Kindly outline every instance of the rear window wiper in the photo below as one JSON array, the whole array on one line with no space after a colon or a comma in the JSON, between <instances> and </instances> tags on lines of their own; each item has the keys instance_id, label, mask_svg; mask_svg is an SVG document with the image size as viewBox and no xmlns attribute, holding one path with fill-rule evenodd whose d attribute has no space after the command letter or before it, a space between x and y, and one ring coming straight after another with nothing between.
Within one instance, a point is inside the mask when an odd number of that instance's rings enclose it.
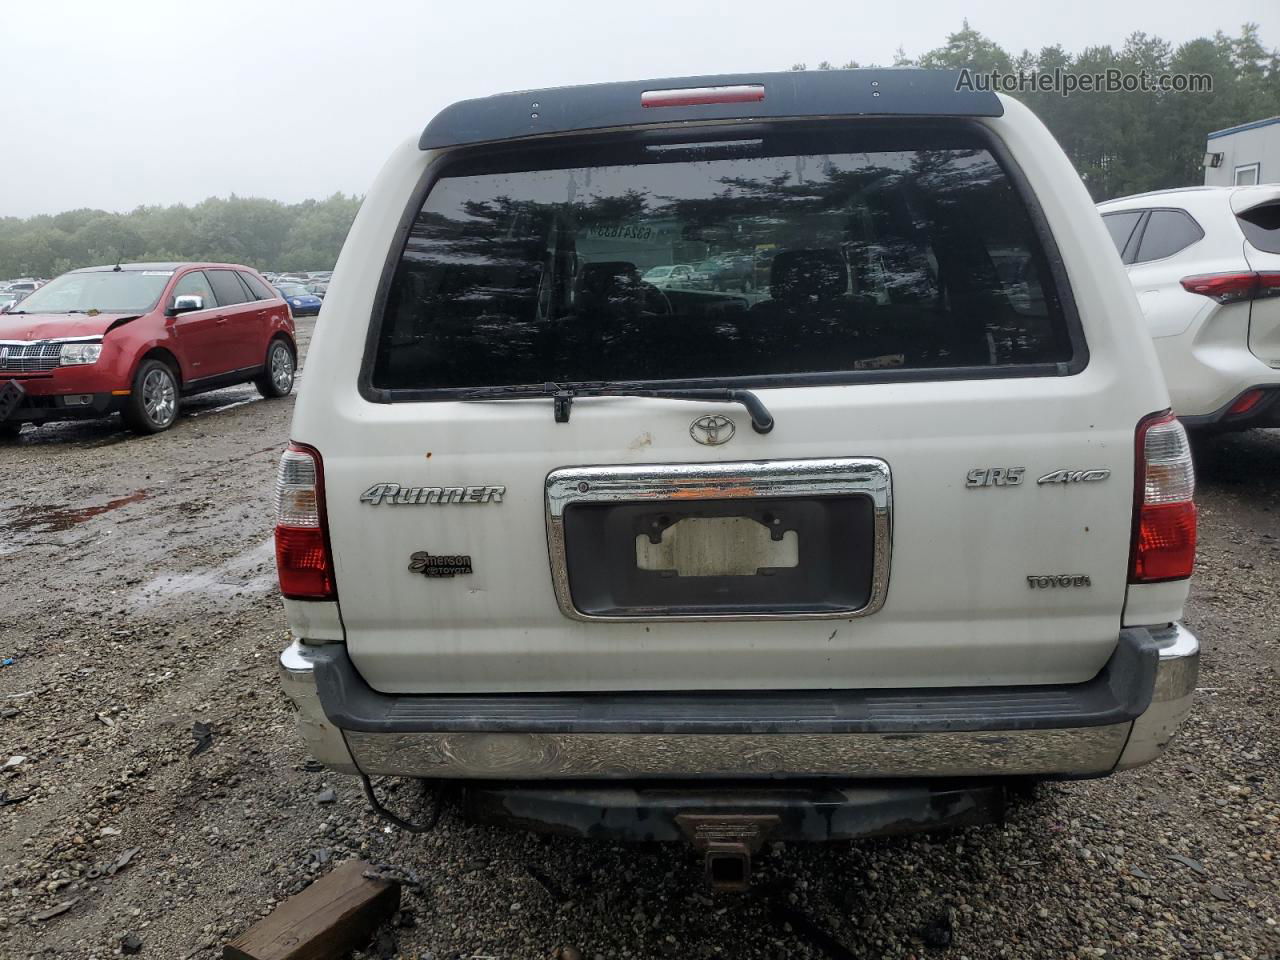
<instances>
[{"instance_id":1,"label":"rear window wiper","mask_svg":"<svg viewBox=\"0 0 1280 960\"><path fill-rule=\"evenodd\" d=\"M624 383L613 383L564 386L550 382L537 386L511 386L476 388L462 392L458 398L465 400L499 400L546 396L554 400L554 418L556 423L568 423L573 400L578 397L628 396L704 402L738 403L743 405L749 413L753 430L761 434L768 434L774 428L774 419L758 396L749 390L730 388L652 388Z\"/></svg>"}]
</instances>

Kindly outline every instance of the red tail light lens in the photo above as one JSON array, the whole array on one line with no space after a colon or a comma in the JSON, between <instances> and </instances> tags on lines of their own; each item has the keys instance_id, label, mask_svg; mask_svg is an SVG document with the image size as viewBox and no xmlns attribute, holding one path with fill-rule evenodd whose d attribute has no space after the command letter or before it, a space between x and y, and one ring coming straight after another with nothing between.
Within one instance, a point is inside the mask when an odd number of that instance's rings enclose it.
<instances>
[{"instance_id":1,"label":"red tail light lens","mask_svg":"<svg viewBox=\"0 0 1280 960\"><path fill-rule=\"evenodd\" d=\"M307 445L291 443L281 458L277 480L275 501L276 509L275 544L280 592L289 599L333 600L337 598L331 551L329 545L324 507L323 470L320 453Z\"/></svg>"},{"instance_id":2,"label":"red tail light lens","mask_svg":"<svg viewBox=\"0 0 1280 960\"><path fill-rule=\"evenodd\" d=\"M1193 570L1197 533L1197 516L1194 503L1180 503L1143 507L1135 552L1135 561L1132 582L1146 583L1189 578Z\"/></svg>"},{"instance_id":3,"label":"red tail light lens","mask_svg":"<svg viewBox=\"0 0 1280 960\"><path fill-rule=\"evenodd\" d=\"M1184 428L1168 411L1145 418L1139 423L1136 440L1136 477L1135 520L1131 556L1130 583L1150 583L1188 578L1193 571L1197 536L1197 512L1193 501L1195 482L1190 446Z\"/></svg>"},{"instance_id":4,"label":"red tail light lens","mask_svg":"<svg viewBox=\"0 0 1280 960\"><path fill-rule=\"evenodd\" d=\"M765 97L765 86L758 84L746 84L709 87L643 91L641 95L641 105L645 108L702 105L764 101Z\"/></svg>"},{"instance_id":5,"label":"red tail light lens","mask_svg":"<svg viewBox=\"0 0 1280 960\"><path fill-rule=\"evenodd\" d=\"M1231 273L1189 276L1179 282L1189 292L1207 296L1222 304L1246 301L1280 295L1280 273L1235 272Z\"/></svg>"},{"instance_id":6,"label":"red tail light lens","mask_svg":"<svg viewBox=\"0 0 1280 960\"><path fill-rule=\"evenodd\" d=\"M280 588L283 595L292 599L335 599L336 595L328 553L322 532L318 530L294 529L277 526L275 533L275 546Z\"/></svg>"}]
</instances>

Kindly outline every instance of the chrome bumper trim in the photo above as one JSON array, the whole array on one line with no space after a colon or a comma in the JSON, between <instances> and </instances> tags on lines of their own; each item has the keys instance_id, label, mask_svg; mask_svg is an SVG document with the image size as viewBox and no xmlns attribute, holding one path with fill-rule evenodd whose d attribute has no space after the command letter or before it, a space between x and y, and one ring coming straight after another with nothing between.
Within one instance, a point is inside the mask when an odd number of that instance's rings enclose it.
<instances>
[{"instance_id":1,"label":"chrome bumper trim","mask_svg":"<svg viewBox=\"0 0 1280 960\"><path fill-rule=\"evenodd\" d=\"M1196 636L1180 623L1174 623L1160 637L1159 659L1151 704L1145 712L1133 722L1128 741L1116 766L1117 770L1131 769L1148 763L1159 757L1172 741L1180 724L1191 710L1199 674L1200 645Z\"/></svg>"},{"instance_id":2,"label":"chrome bumper trim","mask_svg":"<svg viewBox=\"0 0 1280 960\"><path fill-rule=\"evenodd\" d=\"M1153 703L1180 699L1193 693L1198 679L1200 646L1197 638L1182 624L1176 623L1171 626L1168 636L1172 638L1160 646L1156 683L1153 693Z\"/></svg>"},{"instance_id":3,"label":"chrome bumper trim","mask_svg":"<svg viewBox=\"0 0 1280 960\"><path fill-rule=\"evenodd\" d=\"M1114 765L1128 734L1130 723L1097 727L1040 731L903 734L796 734L738 735L434 733L387 734L344 731L356 764L367 774L395 774L435 778L616 779L699 777L839 776L852 778L997 776L1106 773Z\"/></svg>"},{"instance_id":4,"label":"chrome bumper trim","mask_svg":"<svg viewBox=\"0 0 1280 960\"><path fill-rule=\"evenodd\" d=\"M311 655L313 649L296 641L281 653L278 663L278 671L284 690L297 709L296 723L299 734L313 757L330 768L345 773L358 773L357 768L339 729L328 720L319 699Z\"/></svg>"}]
</instances>

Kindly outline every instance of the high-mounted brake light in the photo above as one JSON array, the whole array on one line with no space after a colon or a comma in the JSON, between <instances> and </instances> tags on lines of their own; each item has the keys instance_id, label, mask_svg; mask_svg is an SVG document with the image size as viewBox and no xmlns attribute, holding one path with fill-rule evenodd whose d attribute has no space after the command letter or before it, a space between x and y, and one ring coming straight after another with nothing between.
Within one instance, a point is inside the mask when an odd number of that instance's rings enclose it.
<instances>
[{"instance_id":1,"label":"high-mounted brake light","mask_svg":"<svg viewBox=\"0 0 1280 960\"><path fill-rule=\"evenodd\" d=\"M304 444L291 443L280 459L275 498L276 515L275 546L280 592L289 599L334 600L337 594L324 505L323 468L319 452Z\"/></svg>"},{"instance_id":2,"label":"high-mounted brake light","mask_svg":"<svg viewBox=\"0 0 1280 960\"><path fill-rule=\"evenodd\" d=\"M1130 578L1130 583L1150 583L1189 578L1193 570L1197 535L1197 512L1193 501L1195 481L1190 447L1185 430L1172 413L1167 411L1144 418L1138 425L1136 436L1136 488Z\"/></svg>"},{"instance_id":3,"label":"high-mounted brake light","mask_svg":"<svg viewBox=\"0 0 1280 960\"><path fill-rule=\"evenodd\" d=\"M765 100L765 87L760 84L745 84L707 87L642 91L641 106L647 108L720 104L728 103L759 102Z\"/></svg>"},{"instance_id":4,"label":"high-mounted brake light","mask_svg":"<svg viewBox=\"0 0 1280 960\"><path fill-rule=\"evenodd\" d=\"M1222 304L1247 301L1280 295L1280 272L1233 272L1185 277L1180 282L1183 288L1189 292L1206 296Z\"/></svg>"}]
</instances>

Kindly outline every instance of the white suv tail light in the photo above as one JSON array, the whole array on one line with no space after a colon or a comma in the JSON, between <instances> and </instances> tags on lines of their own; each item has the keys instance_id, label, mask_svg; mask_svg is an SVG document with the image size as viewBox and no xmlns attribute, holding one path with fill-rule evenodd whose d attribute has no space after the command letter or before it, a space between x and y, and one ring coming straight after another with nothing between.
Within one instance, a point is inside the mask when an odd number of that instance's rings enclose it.
<instances>
[{"instance_id":1,"label":"white suv tail light","mask_svg":"<svg viewBox=\"0 0 1280 960\"><path fill-rule=\"evenodd\" d=\"M281 458L277 480L275 498L276 515L275 548L280 591L287 599L337 600L336 588L324 506L323 467L319 452L303 444L291 443Z\"/></svg>"},{"instance_id":2,"label":"white suv tail light","mask_svg":"<svg viewBox=\"0 0 1280 960\"><path fill-rule=\"evenodd\" d=\"M1190 446L1185 430L1171 412L1165 412L1144 418L1139 424L1136 437L1136 490L1130 576L1130 583L1150 583L1189 578L1193 570L1197 535L1197 512L1193 501L1195 482Z\"/></svg>"},{"instance_id":3,"label":"white suv tail light","mask_svg":"<svg viewBox=\"0 0 1280 960\"><path fill-rule=\"evenodd\" d=\"M1238 272L1190 276L1180 279L1181 286L1189 292L1209 297L1222 304L1226 304L1280 296L1280 272Z\"/></svg>"}]
</instances>

